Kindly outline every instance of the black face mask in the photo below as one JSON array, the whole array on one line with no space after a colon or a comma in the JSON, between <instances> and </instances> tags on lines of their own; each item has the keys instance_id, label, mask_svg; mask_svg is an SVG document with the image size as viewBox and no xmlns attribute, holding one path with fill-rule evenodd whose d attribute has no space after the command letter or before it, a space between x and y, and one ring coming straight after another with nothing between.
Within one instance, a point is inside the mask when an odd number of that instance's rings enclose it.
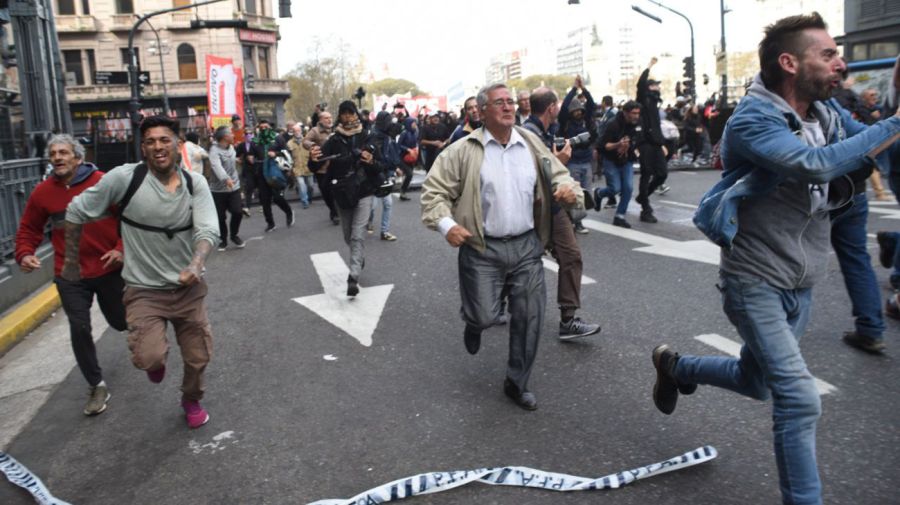
<instances>
[{"instance_id":1,"label":"black face mask","mask_svg":"<svg viewBox=\"0 0 900 505\"><path fill-rule=\"evenodd\" d=\"M656 102L662 102L660 91L656 90L650 90L648 94L650 96L649 97L653 98Z\"/></svg>"}]
</instances>

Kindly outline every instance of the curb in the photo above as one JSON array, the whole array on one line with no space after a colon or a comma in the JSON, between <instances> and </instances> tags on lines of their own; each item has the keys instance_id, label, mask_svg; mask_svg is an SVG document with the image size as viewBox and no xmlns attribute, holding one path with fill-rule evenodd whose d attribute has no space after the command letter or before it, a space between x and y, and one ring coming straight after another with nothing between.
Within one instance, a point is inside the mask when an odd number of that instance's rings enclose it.
<instances>
[{"instance_id":1,"label":"curb","mask_svg":"<svg viewBox=\"0 0 900 505\"><path fill-rule=\"evenodd\" d=\"M33 330L47 319L49 315L60 307L61 303L56 286L52 284L41 290L4 316L0 320L0 355L4 354Z\"/></svg>"}]
</instances>

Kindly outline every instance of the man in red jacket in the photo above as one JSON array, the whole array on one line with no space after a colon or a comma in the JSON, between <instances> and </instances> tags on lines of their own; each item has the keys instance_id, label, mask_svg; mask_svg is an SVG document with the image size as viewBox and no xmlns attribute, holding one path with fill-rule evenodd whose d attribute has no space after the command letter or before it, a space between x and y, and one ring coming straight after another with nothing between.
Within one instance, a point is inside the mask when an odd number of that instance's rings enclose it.
<instances>
[{"instance_id":1,"label":"man in red jacket","mask_svg":"<svg viewBox=\"0 0 900 505\"><path fill-rule=\"evenodd\" d=\"M70 325L71 342L78 366L90 386L90 397L83 411L88 416L100 414L106 409L110 395L106 384L103 380L92 335L90 311L95 294L101 310L110 326L119 331L126 330L125 308L122 300L124 285L121 275L122 261L122 245L118 232L118 219L111 217L85 225L80 250L81 280L76 282L65 281L60 275L64 259L64 222L67 206L74 197L99 182L103 174L95 165L83 161L85 149L69 135L55 135L48 142L48 156L53 167L52 176L37 186L29 198L16 235L15 258L22 271L28 273L41 268L41 262L34 252L43 240L45 224L50 220L52 229L51 237L54 250L55 282Z\"/></svg>"}]
</instances>

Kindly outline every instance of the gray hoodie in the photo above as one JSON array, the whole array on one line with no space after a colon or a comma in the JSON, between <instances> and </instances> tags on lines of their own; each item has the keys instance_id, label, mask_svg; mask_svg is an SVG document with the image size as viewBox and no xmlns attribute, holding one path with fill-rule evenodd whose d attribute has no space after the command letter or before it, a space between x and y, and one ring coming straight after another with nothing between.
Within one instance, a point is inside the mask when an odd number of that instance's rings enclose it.
<instances>
[{"instance_id":1,"label":"gray hoodie","mask_svg":"<svg viewBox=\"0 0 900 505\"><path fill-rule=\"evenodd\" d=\"M725 273L758 277L774 287L785 289L809 288L825 277L830 246L830 224L829 211L843 204L816 206L811 195L813 191L822 191L828 196L828 184L814 185L810 181L788 178L769 193L741 201L738 211L738 221L741 225L730 249L722 248L721 269ZM748 91L748 95L769 102L783 113L792 115L800 125L803 119L779 96L766 89L758 74ZM826 140L832 139L839 120L838 114L819 102L813 102L809 112L819 121ZM771 158L776 158L779 152L771 152ZM797 132L800 139L805 137Z\"/></svg>"},{"instance_id":2,"label":"gray hoodie","mask_svg":"<svg viewBox=\"0 0 900 505\"><path fill-rule=\"evenodd\" d=\"M219 193L236 191L240 189L240 183L238 174L236 168L236 153L234 147L229 145L227 149L223 149L218 144L214 144L210 147L209 154L210 163L213 175L210 181L210 191ZM235 185L229 189L225 182L229 177Z\"/></svg>"}]
</instances>

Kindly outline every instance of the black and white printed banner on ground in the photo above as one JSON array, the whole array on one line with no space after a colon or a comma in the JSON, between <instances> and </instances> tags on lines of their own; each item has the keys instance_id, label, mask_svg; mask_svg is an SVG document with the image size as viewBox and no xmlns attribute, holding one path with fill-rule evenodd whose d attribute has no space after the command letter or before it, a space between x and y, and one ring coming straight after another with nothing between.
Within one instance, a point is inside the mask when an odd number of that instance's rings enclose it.
<instances>
[{"instance_id":1,"label":"black and white printed banner on ground","mask_svg":"<svg viewBox=\"0 0 900 505\"><path fill-rule=\"evenodd\" d=\"M364 505L384 503L414 496L435 493L459 487L476 481L484 484L527 487L563 492L586 490L615 489L641 479L707 462L717 456L717 452L713 446L705 446L668 460L595 479L542 471L524 467L505 467L487 468L465 471L426 473L394 481L364 492L348 499L327 499L314 502L309 505Z\"/></svg>"},{"instance_id":2,"label":"black and white printed banner on ground","mask_svg":"<svg viewBox=\"0 0 900 505\"><path fill-rule=\"evenodd\" d=\"M71 505L68 503L58 499L53 496L38 477L34 475L23 465L3 451L0 451L0 469L11 483L23 488L32 494L39 505Z\"/></svg>"}]
</instances>

